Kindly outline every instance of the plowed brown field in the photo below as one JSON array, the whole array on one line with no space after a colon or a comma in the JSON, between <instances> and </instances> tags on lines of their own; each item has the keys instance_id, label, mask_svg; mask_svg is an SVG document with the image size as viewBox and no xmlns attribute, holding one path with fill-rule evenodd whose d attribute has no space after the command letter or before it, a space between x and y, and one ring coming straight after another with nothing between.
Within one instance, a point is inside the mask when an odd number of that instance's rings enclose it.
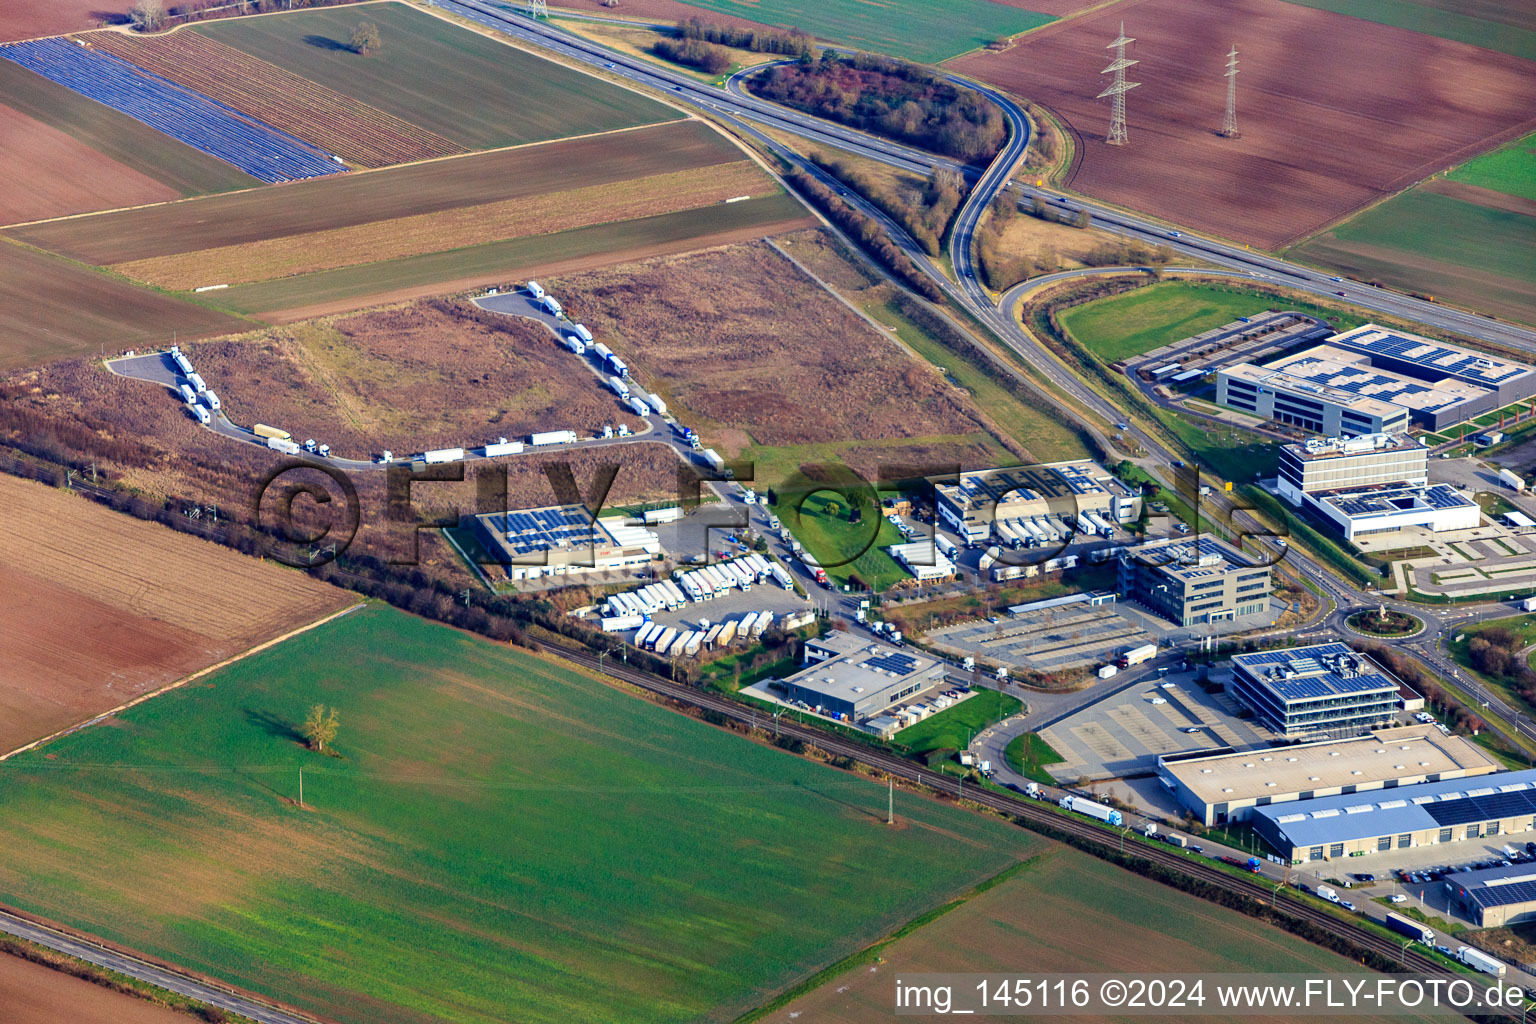
<instances>
[{"instance_id":1,"label":"plowed brown field","mask_svg":"<svg viewBox=\"0 0 1536 1024\"><path fill-rule=\"evenodd\" d=\"M349 604L350 595L304 576L151 523L125 516L63 491L0 474L0 507L6 508L7 529L0 534L0 618L7 623L5 668L0 673L0 754L64 728Z\"/></svg>"},{"instance_id":2,"label":"plowed brown field","mask_svg":"<svg viewBox=\"0 0 1536 1024\"><path fill-rule=\"evenodd\" d=\"M194 32L184 31L149 39L102 31L82 37L91 45L205 95L367 168L466 152L465 147L358 100Z\"/></svg>"},{"instance_id":3,"label":"plowed brown field","mask_svg":"<svg viewBox=\"0 0 1536 1024\"><path fill-rule=\"evenodd\" d=\"M8 42L78 30L93 28L125 18L132 0L12 0L0 5L0 42Z\"/></svg>"},{"instance_id":4,"label":"plowed brown field","mask_svg":"<svg viewBox=\"0 0 1536 1024\"><path fill-rule=\"evenodd\" d=\"M0 191L0 223L9 224L98 210L104 206L119 207L159 202L178 198L181 193L104 155L62 131L0 103L0 180L7 184Z\"/></svg>"},{"instance_id":5,"label":"plowed brown field","mask_svg":"<svg viewBox=\"0 0 1536 1024\"><path fill-rule=\"evenodd\" d=\"M193 1018L171 1010L11 955L0 954L0 1006L5 1007L6 1024L174 1024L188 1024Z\"/></svg>"},{"instance_id":6,"label":"plowed brown field","mask_svg":"<svg viewBox=\"0 0 1536 1024\"><path fill-rule=\"evenodd\" d=\"M1536 65L1489 50L1275 0L1229 0L1220 4L1195 4L1182 0L1127 0L1030 34L1006 53L971 53L951 63L953 68L1050 107L1074 128L1080 158L1068 181L1071 189L1185 225L1267 248L1280 248L1377 199L1530 127L1536 106ZM1109 101L1094 99L1108 81L1100 73L1122 19L1135 42L1126 55L1140 61L1128 74L1143 85L1128 94L1130 145L1112 148L1104 143ZM1241 62L1238 102L1240 140L1218 137L1225 102L1224 55L1236 40Z\"/></svg>"}]
</instances>

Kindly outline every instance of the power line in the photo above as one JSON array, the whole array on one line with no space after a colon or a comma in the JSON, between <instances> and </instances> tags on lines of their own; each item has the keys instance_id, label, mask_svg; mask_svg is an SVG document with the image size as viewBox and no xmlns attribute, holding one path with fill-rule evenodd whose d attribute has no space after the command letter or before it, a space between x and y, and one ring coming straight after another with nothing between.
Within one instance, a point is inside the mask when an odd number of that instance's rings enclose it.
<instances>
[{"instance_id":1,"label":"power line","mask_svg":"<svg viewBox=\"0 0 1536 1024\"><path fill-rule=\"evenodd\" d=\"M1238 58L1235 42L1228 56L1225 75L1227 82L1226 106L1221 136L1228 138L1239 138L1240 134L1237 127L1236 112L1236 87L1238 72Z\"/></svg>"},{"instance_id":2,"label":"power line","mask_svg":"<svg viewBox=\"0 0 1536 1024\"><path fill-rule=\"evenodd\" d=\"M1111 145L1123 145L1129 143L1126 116L1125 93L1141 84L1126 82L1125 70L1140 61L1126 59L1124 46L1136 40L1125 35L1124 24L1122 20L1119 36L1105 48L1116 50L1116 58L1101 74L1114 74L1113 83L1096 98L1112 97L1112 114L1106 142Z\"/></svg>"}]
</instances>

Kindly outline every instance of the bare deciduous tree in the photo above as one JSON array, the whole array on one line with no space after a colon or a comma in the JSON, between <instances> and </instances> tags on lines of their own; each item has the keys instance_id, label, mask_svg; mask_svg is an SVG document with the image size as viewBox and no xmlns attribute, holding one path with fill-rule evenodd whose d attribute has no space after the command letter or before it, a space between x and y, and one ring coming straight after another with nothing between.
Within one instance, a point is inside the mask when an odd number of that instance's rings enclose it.
<instances>
[{"instance_id":1,"label":"bare deciduous tree","mask_svg":"<svg viewBox=\"0 0 1536 1024\"><path fill-rule=\"evenodd\" d=\"M381 40L379 31L376 25L370 22L364 21L359 23L352 33L350 43L350 48L359 55L367 56L381 48Z\"/></svg>"},{"instance_id":2,"label":"bare deciduous tree","mask_svg":"<svg viewBox=\"0 0 1536 1024\"><path fill-rule=\"evenodd\" d=\"M162 0L137 0L129 12L129 18L134 28L144 32L155 31L163 26L166 16Z\"/></svg>"},{"instance_id":3,"label":"bare deciduous tree","mask_svg":"<svg viewBox=\"0 0 1536 1024\"><path fill-rule=\"evenodd\" d=\"M322 753L326 743L333 741L339 728L339 720L334 708L329 709L317 703L311 708L302 728L303 734L310 748Z\"/></svg>"}]
</instances>

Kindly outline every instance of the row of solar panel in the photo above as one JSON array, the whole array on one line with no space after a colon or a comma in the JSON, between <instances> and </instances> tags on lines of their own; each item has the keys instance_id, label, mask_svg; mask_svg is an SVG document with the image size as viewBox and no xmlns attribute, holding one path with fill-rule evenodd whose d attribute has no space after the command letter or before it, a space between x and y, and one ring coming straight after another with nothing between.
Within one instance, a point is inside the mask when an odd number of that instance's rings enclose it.
<instances>
[{"instance_id":1,"label":"row of solar panel","mask_svg":"<svg viewBox=\"0 0 1536 1024\"><path fill-rule=\"evenodd\" d=\"M112 56L55 37L0 46L0 55L84 96L97 101L208 154L232 164L261 181L276 182L329 175L346 169L324 152L306 142L204 96Z\"/></svg>"}]
</instances>

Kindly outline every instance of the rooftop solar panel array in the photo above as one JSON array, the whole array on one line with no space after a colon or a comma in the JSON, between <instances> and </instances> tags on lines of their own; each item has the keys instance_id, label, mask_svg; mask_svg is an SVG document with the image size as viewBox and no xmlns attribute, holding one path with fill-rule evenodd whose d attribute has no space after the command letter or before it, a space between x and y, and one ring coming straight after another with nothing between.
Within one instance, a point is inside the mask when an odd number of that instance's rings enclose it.
<instances>
[{"instance_id":1,"label":"rooftop solar panel array","mask_svg":"<svg viewBox=\"0 0 1536 1024\"><path fill-rule=\"evenodd\" d=\"M1285 701L1296 701L1381 691L1397 692L1397 682L1381 671L1368 659L1354 652L1342 643L1334 642L1303 648L1238 655L1233 658L1233 664Z\"/></svg>"},{"instance_id":2,"label":"rooftop solar panel array","mask_svg":"<svg viewBox=\"0 0 1536 1024\"><path fill-rule=\"evenodd\" d=\"M1329 340L1354 350L1399 359L1431 371L1494 387L1526 371L1526 367L1434 342L1384 331L1372 331L1353 337L1347 335Z\"/></svg>"},{"instance_id":3,"label":"rooftop solar panel array","mask_svg":"<svg viewBox=\"0 0 1536 1024\"><path fill-rule=\"evenodd\" d=\"M1402 487L1365 491L1349 491L1320 494L1320 498L1350 518L1394 512L1412 508L1425 507L1441 510L1468 506L1473 503L1448 484L1437 484L1426 488L1416 487Z\"/></svg>"},{"instance_id":4,"label":"rooftop solar panel array","mask_svg":"<svg viewBox=\"0 0 1536 1024\"><path fill-rule=\"evenodd\" d=\"M1453 876L1452 883L1462 890L1467 898L1484 908L1523 903L1536 902L1536 873L1529 864L1512 864L1499 867L1464 873Z\"/></svg>"},{"instance_id":5,"label":"rooftop solar panel array","mask_svg":"<svg viewBox=\"0 0 1536 1024\"><path fill-rule=\"evenodd\" d=\"M592 519L585 509L575 505L541 509L517 511L486 517L490 528L503 537L508 548L519 555L555 549L572 549L607 541L596 534Z\"/></svg>"},{"instance_id":6,"label":"rooftop solar panel array","mask_svg":"<svg viewBox=\"0 0 1536 1024\"><path fill-rule=\"evenodd\" d=\"M959 488L963 495L972 502L997 503L1007 500L1030 500L1058 498L1070 495L1101 494L1105 490L1095 477L1101 471L1095 464L1085 463L1051 467L993 470L961 476Z\"/></svg>"},{"instance_id":7,"label":"rooftop solar panel array","mask_svg":"<svg viewBox=\"0 0 1536 1024\"><path fill-rule=\"evenodd\" d=\"M905 653L883 653L865 660L861 664L865 667L882 671L899 676L905 676L915 671L919 663L917 659Z\"/></svg>"},{"instance_id":8,"label":"rooftop solar panel array","mask_svg":"<svg viewBox=\"0 0 1536 1024\"><path fill-rule=\"evenodd\" d=\"M1529 814L1536 815L1536 790L1527 789L1520 791L1490 794L1483 796L1467 796L1460 799L1438 801L1422 805L1439 826L1458 825L1488 821Z\"/></svg>"}]
</instances>

